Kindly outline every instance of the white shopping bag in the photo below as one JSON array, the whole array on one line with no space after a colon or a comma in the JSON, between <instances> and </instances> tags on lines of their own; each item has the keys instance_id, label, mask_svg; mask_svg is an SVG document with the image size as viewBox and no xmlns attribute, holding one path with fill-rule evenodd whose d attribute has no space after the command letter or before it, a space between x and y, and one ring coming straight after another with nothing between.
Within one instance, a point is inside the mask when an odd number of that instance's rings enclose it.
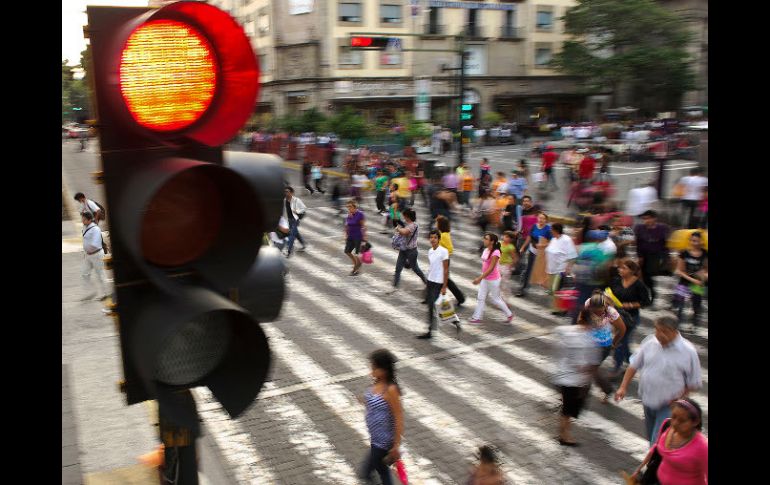
<instances>
[{"instance_id":1,"label":"white shopping bag","mask_svg":"<svg viewBox=\"0 0 770 485\"><path fill-rule=\"evenodd\" d=\"M535 183L541 183L545 182L546 178L545 173L543 172L538 172L533 175L533 179Z\"/></svg>"},{"instance_id":2,"label":"white shopping bag","mask_svg":"<svg viewBox=\"0 0 770 485\"><path fill-rule=\"evenodd\" d=\"M439 295L438 299L435 301L435 305L436 313L440 322L443 323L454 321L459 321L459 317L457 315L453 304L451 300L445 295Z\"/></svg>"}]
</instances>

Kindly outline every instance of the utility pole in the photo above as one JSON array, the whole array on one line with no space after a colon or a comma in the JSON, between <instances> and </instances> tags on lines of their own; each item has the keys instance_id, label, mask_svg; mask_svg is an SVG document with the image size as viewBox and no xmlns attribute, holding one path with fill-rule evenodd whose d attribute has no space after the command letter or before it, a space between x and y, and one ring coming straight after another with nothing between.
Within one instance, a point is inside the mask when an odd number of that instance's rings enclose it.
<instances>
[{"instance_id":1,"label":"utility pole","mask_svg":"<svg viewBox=\"0 0 770 485\"><path fill-rule=\"evenodd\" d=\"M463 130L462 110L462 106L464 102L465 80L465 35L461 34L459 38L460 48L459 47L460 61L460 75L459 90L458 111L457 115L460 135L459 142L457 160L457 164L458 166L464 162Z\"/></svg>"}]
</instances>

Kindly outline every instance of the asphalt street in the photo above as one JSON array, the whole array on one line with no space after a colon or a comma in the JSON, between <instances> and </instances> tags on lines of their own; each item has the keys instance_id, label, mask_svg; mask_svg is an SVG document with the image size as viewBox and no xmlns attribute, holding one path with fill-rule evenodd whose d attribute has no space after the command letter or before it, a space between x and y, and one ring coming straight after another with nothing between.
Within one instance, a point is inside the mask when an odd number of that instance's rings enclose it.
<instances>
[{"instance_id":1,"label":"asphalt street","mask_svg":"<svg viewBox=\"0 0 770 485\"><path fill-rule=\"evenodd\" d=\"M633 383L625 400L618 404L600 404L600 391L594 388L586 409L576 423L575 435L582 447L565 449L556 442L560 396L549 380L554 370L554 326L568 324L568 319L551 316L547 294L534 288L526 299L506 297L516 317L509 325L500 311L488 305L482 325L465 324L459 336L451 325L442 326L430 342L413 338L427 328L427 308L422 304L422 282L409 270L403 271L400 291L388 296L397 254L390 246L390 235L378 233L383 221L374 211L374 200L368 195L363 204L376 262L364 266L359 276L349 276L350 262L344 254L343 225L326 196L309 196L297 186L297 194L310 208L299 229L310 245L287 260L287 295L279 320L262 325L270 340L273 363L270 378L255 403L238 419L229 419L205 387L194 391L206 432L203 453L211 462L200 469L210 483L357 484L356 472L369 449L363 408L356 399L371 382L367 354L382 346L396 353L405 414L404 459L411 484L464 484L478 446L487 442L498 446L507 478L514 484L618 484L620 470L633 471L647 452L642 407ZM101 315L99 302L80 302L79 267L82 258L73 221L62 222L63 364L68 366L82 473L88 475L136 464L136 457L158 444L145 405L126 406L114 382L122 378L117 335L112 320ZM469 299L458 312L465 323L475 308L476 288L470 281L481 273L478 228L460 218L451 228L455 250L451 259L451 276ZM62 144L62 173L67 197L80 190L104 204L103 187L93 185L88 173L97 168L97 154L92 151L79 153L73 143ZM708 431L708 324L684 335L698 348L705 386L693 396L702 406ZM668 303L661 298L654 308L642 310L643 322L633 338L632 350L652 330L651 319L665 312ZM427 271L427 212L417 196L418 221L421 225L419 265ZM657 278L661 294L671 296L674 278ZM287 171L287 180L298 181L298 172Z\"/></svg>"}]
</instances>

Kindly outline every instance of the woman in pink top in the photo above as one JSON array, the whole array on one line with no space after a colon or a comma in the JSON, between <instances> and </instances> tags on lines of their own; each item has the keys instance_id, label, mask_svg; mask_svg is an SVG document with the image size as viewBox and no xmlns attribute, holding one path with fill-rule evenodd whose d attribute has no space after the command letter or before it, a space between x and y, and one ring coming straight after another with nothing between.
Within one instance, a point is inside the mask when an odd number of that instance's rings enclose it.
<instances>
[{"instance_id":1,"label":"woman in pink top","mask_svg":"<svg viewBox=\"0 0 770 485\"><path fill-rule=\"evenodd\" d=\"M702 413L699 405L690 398L681 398L672 403L672 417L662 424L657 442L635 474L637 477L640 469L649 461L653 451L656 447L661 457L661 462L657 472L658 481L662 485L708 485L708 440L700 431L702 427Z\"/></svg>"},{"instance_id":2,"label":"woman in pink top","mask_svg":"<svg viewBox=\"0 0 770 485\"><path fill-rule=\"evenodd\" d=\"M490 233L485 233L483 240L483 244L485 248L482 255L482 275L472 281L474 285L479 285L478 298L476 309L469 323L476 324L481 323L485 307L487 296L489 296L492 302L505 313L509 324L513 319L514 315L500 295L500 291L501 277L498 262L501 255L500 246L497 235Z\"/></svg>"}]
</instances>

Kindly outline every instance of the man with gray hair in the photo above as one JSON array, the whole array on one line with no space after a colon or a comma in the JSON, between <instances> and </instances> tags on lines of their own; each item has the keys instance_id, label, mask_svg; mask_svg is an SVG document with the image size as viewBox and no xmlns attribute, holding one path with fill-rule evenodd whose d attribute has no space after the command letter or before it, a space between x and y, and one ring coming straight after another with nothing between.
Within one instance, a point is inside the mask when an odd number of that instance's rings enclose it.
<instances>
[{"instance_id":1,"label":"man with gray hair","mask_svg":"<svg viewBox=\"0 0 770 485\"><path fill-rule=\"evenodd\" d=\"M677 328L677 320L672 316L662 316L655 321L655 334L647 336L642 342L636 353L633 354L621 384L615 395L615 401L625 398L628 386L637 371L641 371L638 391L642 401L647 435L652 446L656 441L659 430L664 420L671 416L670 402L685 397L692 391L699 389L702 385L701 366L697 352L692 343L682 337Z\"/></svg>"}]
</instances>

